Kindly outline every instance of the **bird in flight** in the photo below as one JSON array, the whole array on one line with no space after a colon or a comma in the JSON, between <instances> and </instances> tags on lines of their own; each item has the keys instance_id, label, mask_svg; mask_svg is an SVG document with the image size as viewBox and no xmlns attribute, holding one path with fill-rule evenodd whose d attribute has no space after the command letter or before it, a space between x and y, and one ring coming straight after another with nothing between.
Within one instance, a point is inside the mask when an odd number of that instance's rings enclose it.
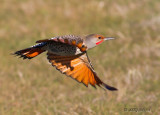
<instances>
[{"instance_id":1,"label":"bird in flight","mask_svg":"<svg viewBox=\"0 0 160 115\"><path fill-rule=\"evenodd\" d=\"M117 90L117 89L104 83L97 75L89 59L86 51L98 45L107 40L115 39L110 37L105 37L101 35L97 34L89 34L91 35L83 36L67 35L54 37L49 39L40 40L36 41L37 44L28 48L17 51L14 54L23 58L24 59L31 59L46 51L47 51L47 58L51 64L53 66L59 71L63 74L64 74L74 79L80 83L83 83L87 88L89 84L96 88L96 85L102 88L107 89L111 91L113 91Z\"/></svg>"}]
</instances>

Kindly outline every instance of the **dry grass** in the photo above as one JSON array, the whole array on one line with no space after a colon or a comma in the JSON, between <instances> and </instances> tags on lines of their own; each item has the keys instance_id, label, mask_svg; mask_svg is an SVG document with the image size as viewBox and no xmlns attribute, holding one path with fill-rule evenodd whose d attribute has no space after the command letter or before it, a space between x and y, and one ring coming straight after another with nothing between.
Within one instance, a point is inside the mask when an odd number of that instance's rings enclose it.
<instances>
[{"instance_id":1,"label":"dry grass","mask_svg":"<svg viewBox=\"0 0 160 115\"><path fill-rule=\"evenodd\" d=\"M132 1L128 0L119 0L115 1L107 0L102 1L92 0L84 0L78 1L72 0L68 1L64 0L59 1L53 0L1 0L0 9L0 81L0 115L46 115L44 114L53 115L71 115L69 114L78 115L88 114L92 115L121 114L140 114L144 115L149 114L159 114L160 96L159 90L160 82L160 26L160 4L159 0L136 0ZM84 35L90 33L97 33L109 36L115 36L117 39L113 41L107 42L94 49L89 51L89 55L98 74L104 81L115 86L119 89L117 92L106 92L103 90L98 88L97 90L91 87L87 88L82 85L77 83L61 74L48 64L45 54L43 54L32 60L26 61L13 57L10 53L23 48L33 45L36 40L53 37L53 36L69 34ZM150 108L150 111L142 112L125 112L123 108Z\"/></svg>"}]
</instances>

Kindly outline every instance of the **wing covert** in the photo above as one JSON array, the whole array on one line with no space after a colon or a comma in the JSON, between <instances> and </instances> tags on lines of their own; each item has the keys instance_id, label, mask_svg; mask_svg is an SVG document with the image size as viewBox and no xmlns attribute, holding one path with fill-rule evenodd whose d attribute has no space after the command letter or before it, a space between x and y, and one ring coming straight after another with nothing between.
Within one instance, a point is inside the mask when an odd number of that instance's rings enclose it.
<instances>
[{"instance_id":1,"label":"wing covert","mask_svg":"<svg viewBox=\"0 0 160 115\"><path fill-rule=\"evenodd\" d=\"M50 39L39 40L35 42L37 43L48 42L54 42L52 41L56 42L60 42L66 44L73 45L77 47L83 52L85 52L87 50L87 46L84 44L83 39L82 37L73 35L66 35L64 36L60 36L54 37Z\"/></svg>"}]
</instances>

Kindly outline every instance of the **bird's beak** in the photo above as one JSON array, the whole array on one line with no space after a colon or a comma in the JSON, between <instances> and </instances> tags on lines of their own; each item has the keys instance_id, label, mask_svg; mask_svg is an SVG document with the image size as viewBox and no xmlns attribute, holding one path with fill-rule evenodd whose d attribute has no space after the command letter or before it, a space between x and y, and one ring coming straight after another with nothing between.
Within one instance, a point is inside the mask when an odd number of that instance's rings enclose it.
<instances>
[{"instance_id":1,"label":"bird's beak","mask_svg":"<svg viewBox=\"0 0 160 115\"><path fill-rule=\"evenodd\" d=\"M116 38L111 37L107 37L103 39L106 41L107 40L112 40Z\"/></svg>"}]
</instances>

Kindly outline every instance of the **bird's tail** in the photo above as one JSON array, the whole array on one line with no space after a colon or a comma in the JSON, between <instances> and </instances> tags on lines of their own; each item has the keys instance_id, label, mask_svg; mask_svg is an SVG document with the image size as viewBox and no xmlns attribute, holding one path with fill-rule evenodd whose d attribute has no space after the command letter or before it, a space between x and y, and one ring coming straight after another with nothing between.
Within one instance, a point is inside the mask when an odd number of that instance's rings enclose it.
<instances>
[{"instance_id":1,"label":"bird's tail","mask_svg":"<svg viewBox=\"0 0 160 115\"><path fill-rule=\"evenodd\" d=\"M43 47L47 44L45 42L43 43L37 44L31 47L17 51L14 53L12 54L19 56L24 59L33 59L31 58L35 57L45 51L45 50L41 48Z\"/></svg>"}]
</instances>

